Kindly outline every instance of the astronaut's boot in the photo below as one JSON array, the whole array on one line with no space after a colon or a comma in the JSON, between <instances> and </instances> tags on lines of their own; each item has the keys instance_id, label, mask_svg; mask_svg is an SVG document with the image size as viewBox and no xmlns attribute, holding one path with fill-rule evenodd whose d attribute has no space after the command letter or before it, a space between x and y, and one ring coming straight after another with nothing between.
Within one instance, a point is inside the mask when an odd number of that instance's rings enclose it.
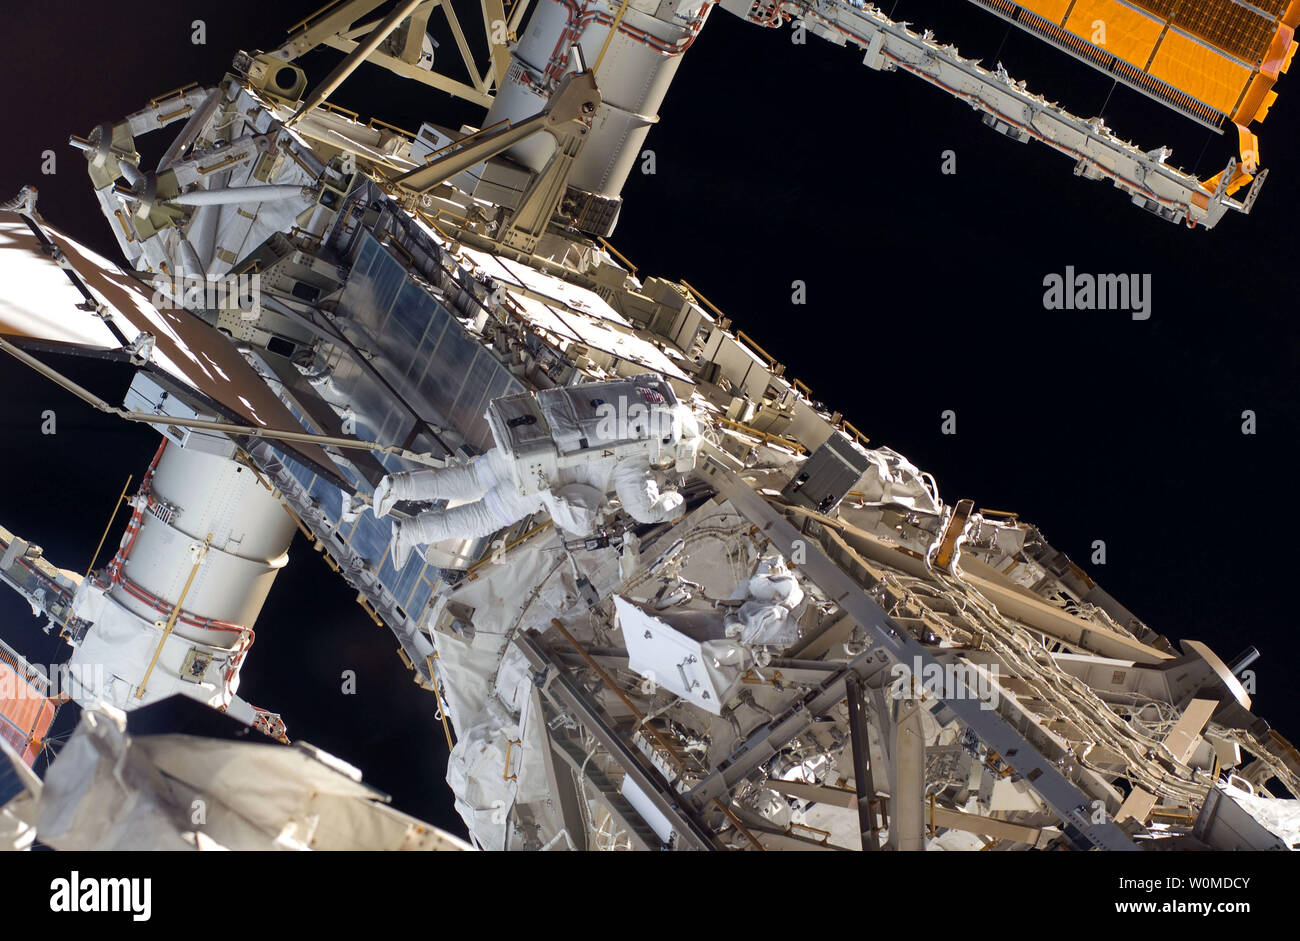
<instances>
[{"instance_id":1,"label":"astronaut's boot","mask_svg":"<svg viewBox=\"0 0 1300 941\"><path fill-rule=\"evenodd\" d=\"M419 494L432 488L433 476L438 472L431 470L421 470L410 472L401 472L385 476L375 489L372 500L372 508L376 518L387 516L399 501L424 498Z\"/></svg>"},{"instance_id":2,"label":"astronaut's boot","mask_svg":"<svg viewBox=\"0 0 1300 941\"><path fill-rule=\"evenodd\" d=\"M418 545L416 520L395 520L392 525L391 545L391 557L395 569L399 571L404 568L413 549Z\"/></svg>"},{"instance_id":3,"label":"astronaut's boot","mask_svg":"<svg viewBox=\"0 0 1300 941\"><path fill-rule=\"evenodd\" d=\"M393 474L384 477L375 488L372 499L372 508L375 518L381 518L387 516L399 498L393 491Z\"/></svg>"}]
</instances>

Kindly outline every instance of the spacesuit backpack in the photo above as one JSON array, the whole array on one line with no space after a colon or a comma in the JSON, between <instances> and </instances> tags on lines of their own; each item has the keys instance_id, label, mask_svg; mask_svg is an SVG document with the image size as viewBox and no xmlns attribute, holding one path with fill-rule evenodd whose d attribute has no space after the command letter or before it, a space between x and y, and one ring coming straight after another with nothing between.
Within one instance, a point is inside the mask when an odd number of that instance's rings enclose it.
<instances>
[{"instance_id":1,"label":"spacesuit backpack","mask_svg":"<svg viewBox=\"0 0 1300 941\"><path fill-rule=\"evenodd\" d=\"M561 387L497 398L490 403L486 417L497 447L509 457L515 484L521 496L551 492L573 480L596 481L602 468L630 460L649 468L686 473L694 468L700 440L697 422L688 407L678 401L669 383L652 372L631 378Z\"/></svg>"}]
</instances>

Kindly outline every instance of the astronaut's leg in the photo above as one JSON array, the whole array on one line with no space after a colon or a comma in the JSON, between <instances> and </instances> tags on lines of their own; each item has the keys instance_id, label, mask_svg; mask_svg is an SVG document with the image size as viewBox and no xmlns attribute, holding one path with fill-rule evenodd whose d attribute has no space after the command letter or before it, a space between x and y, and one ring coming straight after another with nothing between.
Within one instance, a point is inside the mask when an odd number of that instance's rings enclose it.
<instances>
[{"instance_id":1,"label":"astronaut's leg","mask_svg":"<svg viewBox=\"0 0 1300 941\"><path fill-rule=\"evenodd\" d=\"M464 464L448 468L396 473L385 477L375 489L373 500L374 515L380 518L387 515L397 502L405 500L472 500L480 498L497 484L509 476L508 462L499 450L494 448Z\"/></svg>"},{"instance_id":2,"label":"astronaut's leg","mask_svg":"<svg viewBox=\"0 0 1300 941\"><path fill-rule=\"evenodd\" d=\"M471 539L486 536L514 523L535 511L540 506L540 497L521 498L507 482L489 490L481 500L445 509L426 512L411 520L393 522L392 539L392 554L394 566L399 569L403 567L414 547L449 539Z\"/></svg>"}]
</instances>

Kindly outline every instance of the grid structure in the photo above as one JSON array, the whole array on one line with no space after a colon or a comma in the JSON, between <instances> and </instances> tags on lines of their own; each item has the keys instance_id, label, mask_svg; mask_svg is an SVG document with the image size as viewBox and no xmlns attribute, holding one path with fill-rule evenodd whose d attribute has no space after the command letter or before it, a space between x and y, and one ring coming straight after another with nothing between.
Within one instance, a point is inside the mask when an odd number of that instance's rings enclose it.
<instances>
[{"instance_id":1,"label":"grid structure","mask_svg":"<svg viewBox=\"0 0 1300 941\"><path fill-rule=\"evenodd\" d=\"M1267 18L1257 10L1233 0L1136 0L1135 5L1145 8L1167 20L1172 24L1249 63L1259 63L1267 52L1277 27L1276 19ZM1281 0L1275 0L1273 6L1282 6Z\"/></svg>"},{"instance_id":2,"label":"grid structure","mask_svg":"<svg viewBox=\"0 0 1300 941\"><path fill-rule=\"evenodd\" d=\"M971 0L981 6L1186 115L1214 128L1228 118L1242 126L1265 117L1276 95L1271 89L1280 72L1285 71L1295 47L1293 36L1299 9L1285 0L1031 0Z\"/></svg>"}]
</instances>

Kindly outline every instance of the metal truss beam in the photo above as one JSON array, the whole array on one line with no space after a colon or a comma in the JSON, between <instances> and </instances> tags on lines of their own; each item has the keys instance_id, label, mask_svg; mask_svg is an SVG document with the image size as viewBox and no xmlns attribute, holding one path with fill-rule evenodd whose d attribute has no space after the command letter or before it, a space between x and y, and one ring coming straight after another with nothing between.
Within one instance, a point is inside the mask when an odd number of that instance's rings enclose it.
<instances>
[{"instance_id":1,"label":"metal truss beam","mask_svg":"<svg viewBox=\"0 0 1300 941\"><path fill-rule=\"evenodd\" d=\"M770 503L708 452L701 459L697 473L757 527L787 558L799 551L805 559L799 569L874 638L873 647L849 663L845 671L811 694L795 708L815 716L845 697L843 683L851 671L860 675L866 657L885 655L888 661L926 670L943 670L938 661L904 628L887 615L866 590L837 565L813 541L802 534ZM930 708L943 722L955 716L1012 767L1063 821L1065 836L1081 849L1137 850L1129 836L1112 822L1094 823L1088 798L1002 716L959 678L960 687L949 698L937 700ZM786 735L802 716L788 715L758 730L735 756L687 794L696 807L722 793L774 752L777 727ZM735 774L736 763L750 765L744 773Z\"/></svg>"},{"instance_id":2,"label":"metal truss beam","mask_svg":"<svg viewBox=\"0 0 1300 941\"><path fill-rule=\"evenodd\" d=\"M865 852L879 849L874 805L875 791L870 759L868 725L865 707L858 678L854 675L846 678L845 682L856 794L855 805L858 813L862 848Z\"/></svg>"},{"instance_id":3,"label":"metal truss beam","mask_svg":"<svg viewBox=\"0 0 1300 941\"><path fill-rule=\"evenodd\" d=\"M597 740L606 751L633 780L655 806L672 824L682 845L691 849L708 850L717 848L714 836L682 801L669 783L609 725L599 705L574 680L566 667L542 642L536 632L527 632L514 639L534 670L541 672L536 683L547 697L569 711Z\"/></svg>"},{"instance_id":4,"label":"metal truss beam","mask_svg":"<svg viewBox=\"0 0 1300 941\"><path fill-rule=\"evenodd\" d=\"M574 784L574 772L565 764L557 764L557 755L564 756L553 743L547 721L547 713L538 690L534 687L531 691L531 712L541 724L541 733L543 740L543 759L552 797L555 802L557 812L576 850L582 851L587 849L587 831L581 807L582 798Z\"/></svg>"},{"instance_id":5,"label":"metal truss beam","mask_svg":"<svg viewBox=\"0 0 1300 941\"><path fill-rule=\"evenodd\" d=\"M503 73L499 60L504 55L508 65L508 53L491 42L491 29L487 34L490 58L487 67L481 70L450 0L430 0L401 4L383 20L357 24L361 19L383 5L386 0L352 0L346 3L329 5L293 27L289 38L273 55L289 62L322 45L347 53L349 58L339 68L349 72L363 61L378 65L400 76L414 80L485 108L491 106L493 89L499 86ZM417 65L423 36L432 12L442 9L470 82L461 81L436 71L423 69ZM400 57L381 52L376 47L405 20L407 31ZM483 14L486 24L490 11L500 11L500 0L483 0ZM517 6L526 8L526 3L521 0ZM504 11L495 14L504 20Z\"/></svg>"}]
</instances>

